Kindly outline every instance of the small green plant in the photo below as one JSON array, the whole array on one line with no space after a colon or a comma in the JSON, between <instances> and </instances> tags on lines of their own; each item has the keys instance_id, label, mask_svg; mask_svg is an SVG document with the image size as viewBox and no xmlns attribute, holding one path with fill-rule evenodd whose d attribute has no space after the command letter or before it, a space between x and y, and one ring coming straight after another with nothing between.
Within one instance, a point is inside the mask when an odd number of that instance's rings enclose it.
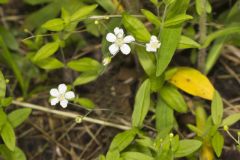
<instances>
[{"instance_id":1,"label":"small green plant","mask_svg":"<svg viewBox=\"0 0 240 160\"><path fill-rule=\"evenodd\" d=\"M213 160L217 157L221 157L224 144L224 130L236 143L236 147L240 146L239 133L237 139L230 133L228 127L240 120L240 113L233 114L224 118L224 108L221 96L206 76L215 64L225 43L239 44L235 34L239 35L240 31L238 16L240 12L239 7L240 1L238 0L230 10L222 14L218 20L224 24L217 26L206 25L212 12L211 2L207 0L150 0L151 4L156 10L156 12L146 9L141 9L139 15L131 14L123 9L121 4L110 0L77 1L73 0L68 1L64 0L25 0L24 2L30 5L46 4L43 8L28 16L24 22L25 34L29 36L21 41L27 48L23 51L14 37L5 27L0 26L0 37L1 59L6 66L0 73L0 128L1 138L3 142L0 146L0 156L7 160L25 160L26 156L16 145L16 138L14 129L27 119L31 112L30 108L72 118L79 124L85 121L98 124L117 128L125 131L117 134L113 139L106 154L99 155L99 160L169 160L181 158ZM130 125L115 124L87 116L96 109L93 100L79 96L76 87L84 85L96 80L107 72L112 62L120 57L119 52L125 57L134 56L144 72L136 93ZM87 114L81 114L44 107L29 103L23 102L49 89L50 99L46 98L51 106L60 106L65 109L69 106L81 107L87 110ZM191 52L191 57L187 60L198 68L186 66L169 66L177 50ZM93 47L101 50L101 58L94 58L94 56L86 56L88 51L78 54L85 47L92 44L84 35L92 35L99 44ZM181 129L176 115L187 114L193 115L196 122L185 124L191 134L190 138L181 133ZM64 76L67 80L49 76L56 71L74 72L74 77ZM14 74L15 82L9 83L2 73L6 68ZM51 78L59 83L56 89L44 85ZM11 104L24 107L24 109L17 109L10 112L8 108ZM33 79L37 79L35 82L40 88L31 85ZM20 88L22 93L16 92L16 83ZM197 32L192 24L200 26ZM70 53L73 44L75 49L75 53ZM0 0L0 4L9 2ZM23 56L14 53L23 52Z\"/></svg>"}]
</instances>

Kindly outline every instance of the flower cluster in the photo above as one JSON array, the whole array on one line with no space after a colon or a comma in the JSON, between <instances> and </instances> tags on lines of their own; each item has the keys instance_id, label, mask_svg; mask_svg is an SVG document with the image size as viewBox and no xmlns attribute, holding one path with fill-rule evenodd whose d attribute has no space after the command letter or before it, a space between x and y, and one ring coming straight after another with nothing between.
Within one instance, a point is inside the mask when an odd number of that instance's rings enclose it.
<instances>
[{"instance_id":1,"label":"flower cluster","mask_svg":"<svg viewBox=\"0 0 240 160\"><path fill-rule=\"evenodd\" d=\"M120 50L123 54L128 55L131 51L131 47L130 49L129 43L134 42L135 40L135 38L133 36L129 35L125 36L123 29L117 27L114 29L114 33L109 33L106 35L106 39L107 41L113 43L109 46L109 50L112 56L115 56ZM74 92L70 91L67 91L67 87L65 84L61 84L57 87L59 88L54 88L50 90L50 95L53 97L50 102L52 104L50 105L55 105L59 103L64 108L66 108L68 104L68 101L73 99L75 96ZM145 45L147 53L148 52L156 52L159 47L160 49L161 44L157 38L156 36L152 35L149 42ZM102 62L104 66L108 65L111 61L111 57L105 57Z\"/></svg>"},{"instance_id":2,"label":"flower cluster","mask_svg":"<svg viewBox=\"0 0 240 160\"><path fill-rule=\"evenodd\" d=\"M128 44L135 41L135 39L133 36L129 35L125 36L124 33L123 29L117 27L114 29L114 33L109 33L106 35L106 39L107 41L113 43L109 46L109 50L112 56L115 56L120 50L123 54L128 55L131 51L131 49ZM156 52L159 47L160 49L161 44L157 38L156 36L152 35L150 40L149 43L146 44L146 51L151 52Z\"/></svg>"}]
</instances>

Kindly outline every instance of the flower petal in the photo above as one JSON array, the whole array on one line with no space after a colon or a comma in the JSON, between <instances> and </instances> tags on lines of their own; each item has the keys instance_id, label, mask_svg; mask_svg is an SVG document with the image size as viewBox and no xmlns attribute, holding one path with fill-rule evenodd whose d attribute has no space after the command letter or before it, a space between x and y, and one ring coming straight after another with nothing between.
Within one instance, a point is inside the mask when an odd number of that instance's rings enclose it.
<instances>
[{"instance_id":1,"label":"flower petal","mask_svg":"<svg viewBox=\"0 0 240 160\"><path fill-rule=\"evenodd\" d=\"M75 96L74 92L70 91L65 93L65 98L67 99L71 99L75 98Z\"/></svg>"},{"instance_id":2,"label":"flower petal","mask_svg":"<svg viewBox=\"0 0 240 160\"><path fill-rule=\"evenodd\" d=\"M112 33L108 33L106 37L106 40L109 42L115 42L116 40L116 36Z\"/></svg>"},{"instance_id":3,"label":"flower petal","mask_svg":"<svg viewBox=\"0 0 240 160\"><path fill-rule=\"evenodd\" d=\"M110 52L113 56L117 54L119 51L119 46L115 44L113 44L109 46L109 50Z\"/></svg>"},{"instance_id":4,"label":"flower petal","mask_svg":"<svg viewBox=\"0 0 240 160\"><path fill-rule=\"evenodd\" d=\"M156 36L154 35L152 35L150 41L151 42L159 42Z\"/></svg>"},{"instance_id":5,"label":"flower petal","mask_svg":"<svg viewBox=\"0 0 240 160\"><path fill-rule=\"evenodd\" d=\"M136 40L135 39L133 36L129 35L125 37L124 37L123 41L125 42L123 43L130 43Z\"/></svg>"},{"instance_id":6,"label":"flower petal","mask_svg":"<svg viewBox=\"0 0 240 160\"><path fill-rule=\"evenodd\" d=\"M68 100L65 99L60 101L60 105L64 108L66 108L68 104Z\"/></svg>"},{"instance_id":7,"label":"flower petal","mask_svg":"<svg viewBox=\"0 0 240 160\"><path fill-rule=\"evenodd\" d=\"M115 27L114 31L115 35L120 34L118 33L123 34L123 29L119 28L120 27Z\"/></svg>"},{"instance_id":8,"label":"flower petal","mask_svg":"<svg viewBox=\"0 0 240 160\"><path fill-rule=\"evenodd\" d=\"M60 94L64 94L67 90L67 86L65 84L61 84L58 86L58 90Z\"/></svg>"},{"instance_id":9,"label":"flower petal","mask_svg":"<svg viewBox=\"0 0 240 160\"><path fill-rule=\"evenodd\" d=\"M60 95L58 89L54 88L50 90L50 95L54 97L58 97Z\"/></svg>"},{"instance_id":10,"label":"flower petal","mask_svg":"<svg viewBox=\"0 0 240 160\"><path fill-rule=\"evenodd\" d=\"M130 45L124 44L120 47L121 52L126 55L128 55L130 53L131 49L129 46Z\"/></svg>"},{"instance_id":11,"label":"flower petal","mask_svg":"<svg viewBox=\"0 0 240 160\"><path fill-rule=\"evenodd\" d=\"M156 52L157 50L157 48L153 48L151 44L149 43L147 43L146 46L146 51L149 52Z\"/></svg>"},{"instance_id":12,"label":"flower petal","mask_svg":"<svg viewBox=\"0 0 240 160\"><path fill-rule=\"evenodd\" d=\"M50 100L51 105L56 105L59 101L59 99L58 98L54 98Z\"/></svg>"}]
</instances>

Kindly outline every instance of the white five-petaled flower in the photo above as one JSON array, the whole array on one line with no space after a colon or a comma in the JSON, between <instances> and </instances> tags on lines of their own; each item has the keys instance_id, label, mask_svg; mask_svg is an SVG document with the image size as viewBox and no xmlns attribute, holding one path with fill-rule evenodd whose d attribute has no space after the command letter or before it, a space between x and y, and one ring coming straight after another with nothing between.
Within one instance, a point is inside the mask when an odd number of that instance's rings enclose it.
<instances>
[{"instance_id":1,"label":"white five-petaled flower","mask_svg":"<svg viewBox=\"0 0 240 160\"><path fill-rule=\"evenodd\" d=\"M67 92L67 86L65 84L61 84L57 87L59 88L54 88L50 90L50 95L53 97L55 97L51 99L51 105L55 105L60 102L60 105L64 108L66 108L68 104L68 100L75 98L75 96L74 92L70 91Z\"/></svg>"},{"instance_id":2,"label":"white five-petaled flower","mask_svg":"<svg viewBox=\"0 0 240 160\"><path fill-rule=\"evenodd\" d=\"M151 52L156 52L157 50L161 45L161 44L157 38L156 36L152 35L149 43L146 44L146 51Z\"/></svg>"},{"instance_id":3,"label":"white five-petaled flower","mask_svg":"<svg viewBox=\"0 0 240 160\"><path fill-rule=\"evenodd\" d=\"M114 30L114 34L112 33L108 33L106 37L107 41L112 42L113 44L109 46L109 50L110 52L113 56L117 54L119 51L120 49L123 54L128 55L130 53L131 49L127 43L130 43L136 40L135 39L132 35L131 37L131 35L125 36L124 35L123 29L122 29L118 27L117 26Z\"/></svg>"}]
</instances>

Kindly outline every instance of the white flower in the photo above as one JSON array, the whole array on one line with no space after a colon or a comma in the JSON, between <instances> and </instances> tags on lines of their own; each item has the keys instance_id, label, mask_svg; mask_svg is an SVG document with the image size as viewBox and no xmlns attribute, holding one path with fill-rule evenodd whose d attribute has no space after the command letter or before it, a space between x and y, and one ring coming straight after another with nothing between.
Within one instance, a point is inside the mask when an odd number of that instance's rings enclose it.
<instances>
[{"instance_id":1,"label":"white flower","mask_svg":"<svg viewBox=\"0 0 240 160\"><path fill-rule=\"evenodd\" d=\"M55 97L51 99L51 105L55 105L60 102L60 105L64 108L66 108L68 104L68 100L75 98L75 96L74 92L70 91L67 92L67 86L65 84L61 84L57 87L59 88L54 88L50 90L50 95L53 97Z\"/></svg>"},{"instance_id":2,"label":"white flower","mask_svg":"<svg viewBox=\"0 0 240 160\"><path fill-rule=\"evenodd\" d=\"M156 52L157 50L161 45L161 44L157 38L156 36L152 35L149 43L146 44L146 51L151 52Z\"/></svg>"},{"instance_id":3,"label":"white flower","mask_svg":"<svg viewBox=\"0 0 240 160\"><path fill-rule=\"evenodd\" d=\"M123 54L128 55L130 53L131 49L127 43L130 43L136 40L135 39L133 36L129 35L124 37L124 34L123 29L122 29L118 27L117 26L114 30L114 34L112 33L108 33L106 37L107 41L112 42L113 44L109 46L109 50L110 52L113 56L117 54L119 51L120 49Z\"/></svg>"}]
</instances>

